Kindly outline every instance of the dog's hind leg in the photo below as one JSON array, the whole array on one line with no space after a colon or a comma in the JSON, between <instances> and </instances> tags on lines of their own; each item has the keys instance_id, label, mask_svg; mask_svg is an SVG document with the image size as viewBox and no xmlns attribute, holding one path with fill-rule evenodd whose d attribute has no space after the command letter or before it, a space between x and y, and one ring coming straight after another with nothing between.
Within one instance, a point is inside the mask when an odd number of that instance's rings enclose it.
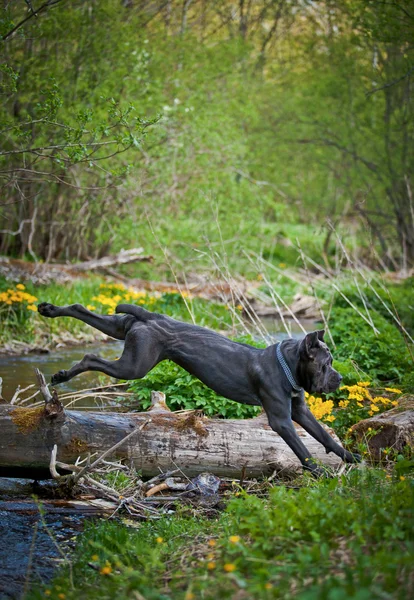
<instances>
[{"instance_id":1,"label":"dog's hind leg","mask_svg":"<svg viewBox=\"0 0 414 600\"><path fill-rule=\"evenodd\" d=\"M101 358L93 354L86 354L83 359L68 370L62 370L52 376L51 382L53 385L68 381L74 377L86 371L100 371L114 378L129 380L138 379L144 377L156 364L162 360L161 351L156 341L154 341L148 333L145 327L133 327L126 335L124 351L119 359L114 361L109 361Z\"/></svg>"},{"instance_id":2,"label":"dog's hind leg","mask_svg":"<svg viewBox=\"0 0 414 600\"><path fill-rule=\"evenodd\" d=\"M61 307L45 302L38 305L38 311L42 316L51 318L62 317L72 317L82 321L104 333L119 340L125 339L126 333L131 325L136 319L130 315L100 315L90 311L80 304L75 304Z\"/></svg>"}]
</instances>

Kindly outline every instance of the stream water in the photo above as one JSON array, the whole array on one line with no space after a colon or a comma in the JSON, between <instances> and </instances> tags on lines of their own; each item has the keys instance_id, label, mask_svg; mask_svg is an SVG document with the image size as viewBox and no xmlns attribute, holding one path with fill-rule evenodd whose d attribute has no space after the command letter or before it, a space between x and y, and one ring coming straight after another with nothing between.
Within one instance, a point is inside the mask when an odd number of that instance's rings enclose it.
<instances>
[{"instance_id":1,"label":"stream water","mask_svg":"<svg viewBox=\"0 0 414 600\"><path fill-rule=\"evenodd\" d=\"M39 516L39 512L35 503L22 502L35 492L32 481L18 479L12 480L0 477L0 600L22 598L29 584L35 581L49 581L61 557L55 542L62 548L69 550L73 544L73 539L83 528L84 516L72 513L63 507L56 512L47 512L43 522ZM92 345L69 347L45 354L29 354L21 356L0 356L0 375L3 379L3 397L10 401L18 385L23 388L36 382L33 368L38 367L44 374L49 382L50 376L61 369L66 369L83 358L85 353L95 353L110 360L115 360L122 352L123 342L110 342ZM60 392L91 388L101 382L102 375L95 373L85 373L58 387ZM281 340L288 336L277 319L267 318L262 321L272 341ZM292 337L301 337L304 333L296 323L291 322L291 333ZM315 329L315 322L305 320L301 325L308 331Z\"/></svg>"}]
</instances>

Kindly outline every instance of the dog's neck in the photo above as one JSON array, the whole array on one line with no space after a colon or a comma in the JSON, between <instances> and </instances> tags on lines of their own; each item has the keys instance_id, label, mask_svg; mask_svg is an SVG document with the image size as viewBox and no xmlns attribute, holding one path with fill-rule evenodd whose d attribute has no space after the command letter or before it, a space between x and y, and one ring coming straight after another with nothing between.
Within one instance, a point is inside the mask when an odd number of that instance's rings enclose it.
<instances>
[{"instance_id":1,"label":"dog's neck","mask_svg":"<svg viewBox=\"0 0 414 600\"><path fill-rule=\"evenodd\" d=\"M297 340L286 340L276 345L276 357L284 372L290 384L295 392L301 391L302 387L298 381L296 368L299 360L299 352Z\"/></svg>"}]
</instances>

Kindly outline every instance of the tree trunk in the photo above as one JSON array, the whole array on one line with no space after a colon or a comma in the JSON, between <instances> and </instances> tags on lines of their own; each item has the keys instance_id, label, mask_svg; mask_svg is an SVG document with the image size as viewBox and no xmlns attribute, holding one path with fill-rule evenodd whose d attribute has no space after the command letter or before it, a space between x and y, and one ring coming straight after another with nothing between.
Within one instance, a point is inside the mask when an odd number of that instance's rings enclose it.
<instances>
[{"instance_id":1,"label":"tree trunk","mask_svg":"<svg viewBox=\"0 0 414 600\"><path fill-rule=\"evenodd\" d=\"M414 395L407 395L399 400L398 406L388 411L361 421L354 425L352 429L358 440L367 443L371 455L374 460L380 460L382 457L382 450L386 448L391 448L396 451L400 452L407 446L414 448Z\"/></svg>"},{"instance_id":2,"label":"tree trunk","mask_svg":"<svg viewBox=\"0 0 414 600\"><path fill-rule=\"evenodd\" d=\"M286 444L269 426L265 415L245 420L208 419L198 411L172 413L159 398L166 398L161 393L153 392L153 405L149 412L119 414L115 413L71 411L47 401L45 407L25 408L7 404L0 406L0 475L20 477L24 476L38 479L51 477L49 467L53 447L57 444L57 461L69 464L74 463L78 456L84 457L94 453L100 454L110 448L135 431L113 454L130 462L145 476L153 476L162 471L179 468L189 478L207 470L218 476L233 477L259 477L269 475L275 471L290 474L301 471L300 462ZM340 459L332 454L327 455L324 448L297 425L298 433L314 457L324 464L334 468L341 464Z\"/></svg>"}]
</instances>

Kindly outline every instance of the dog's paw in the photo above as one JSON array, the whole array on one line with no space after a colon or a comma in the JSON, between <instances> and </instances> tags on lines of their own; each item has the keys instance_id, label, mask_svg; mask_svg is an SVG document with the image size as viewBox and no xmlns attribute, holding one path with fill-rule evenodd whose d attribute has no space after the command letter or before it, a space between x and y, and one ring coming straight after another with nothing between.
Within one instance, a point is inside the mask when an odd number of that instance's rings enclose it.
<instances>
[{"instance_id":1,"label":"dog's paw","mask_svg":"<svg viewBox=\"0 0 414 600\"><path fill-rule=\"evenodd\" d=\"M328 477L330 476L328 471L324 468L319 466L314 462L310 460L306 460L306 465L304 465L304 470L308 472L315 478Z\"/></svg>"},{"instance_id":2,"label":"dog's paw","mask_svg":"<svg viewBox=\"0 0 414 600\"><path fill-rule=\"evenodd\" d=\"M353 453L346 451L346 453L344 457L344 462L349 463L359 463L362 461L362 457L358 454L357 453Z\"/></svg>"},{"instance_id":3,"label":"dog's paw","mask_svg":"<svg viewBox=\"0 0 414 600\"><path fill-rule=\"evenodd\" d=\"M38 311L42 316L46 317L50 317L52 318L57 316L58 311L58 307L57 307L52 304L44 302L43 302L38 305Z\"/></svg>"},{"instance_id":4,"label":"dog's paw","mask_svg":"<svg viewBox=\"0 0 414 600\"><path fill-rule=\"evenodd\" d=\"M59 384L68 380L67 374L67 370L60 370L60 371L53 375L51 379L51 384L54 385Z\"/></svg>"}]
</instances>

